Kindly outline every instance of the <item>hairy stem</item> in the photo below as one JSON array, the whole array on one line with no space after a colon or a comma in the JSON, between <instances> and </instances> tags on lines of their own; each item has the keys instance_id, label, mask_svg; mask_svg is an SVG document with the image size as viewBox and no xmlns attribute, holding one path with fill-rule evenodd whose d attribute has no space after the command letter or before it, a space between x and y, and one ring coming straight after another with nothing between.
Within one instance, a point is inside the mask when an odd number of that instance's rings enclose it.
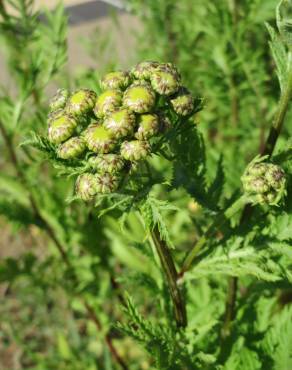
<instances>
[{"instance_id":1,"label":"hairy stem","mask_svg":"<svg viewBox=\"0 0 292 370\"><path fill-rule=\"evenodd\" d=\"M169 250L165 242L161 239L159 231L157 227L155 227L151 234L153 241L161 263L164 272L166 277L172 300L174 308L174 313L177 327L185 327L187 324L187 319L185 302L182 296L181 292L177 283L178 277L177 271L173 260Z\"/></svg>"},{"instance_id":2,"label":"hairy stem","mask_svg":"<svg viewBox=\"0 0 292 370\"><path fill-rule=\"evenodd\" d=\"M6 145L11 162L14 168L19 180L23 185L26 189L28 193L30 203L36 218L40 221L44 228L47 234L53 242L57 249L62 259L67 267L74 272L72 265L68 257L65 249L58 239L53 228L51 226L43 217L28 183L24 174L22 170L14 147L12 137L8 133L2 121L0 119L0 131ZM105 336L105 340L111 354L114 360L120 365L123 370L128 370L127 366L116 350L108 333ZM96 326L99 331L101 330L101 324L95 312L91 306L83 299L82 300L85 308L87 312L89 318L94 322ZM74 274L75 279L77 274Z\"/></svg>"},{"instance_id":3,"label":"hairy stem","mask_svg":"<svg viewBox=\"0 0 292 370\"><path fill-rule=\"evenodd\" d=\"M245 206L247 202L247 197L243 196L236 201L227 209L219 213L212 224L211 224L207 230L204 234L197 242L184 260L182 268L179 274L179 278L182 278L185 272L189 270L194 260L202 249L207 243L209 239L216 234L217 230L221 227L231 218Z\"/></svg>"}]
</instances>

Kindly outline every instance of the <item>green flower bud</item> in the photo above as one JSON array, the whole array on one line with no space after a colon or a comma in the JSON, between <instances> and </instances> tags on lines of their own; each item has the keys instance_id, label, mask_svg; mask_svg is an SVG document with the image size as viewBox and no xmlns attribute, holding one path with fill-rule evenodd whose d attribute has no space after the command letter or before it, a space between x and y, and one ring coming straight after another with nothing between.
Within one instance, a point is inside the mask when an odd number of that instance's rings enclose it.
<instances>
[{"instance_id":1,"label":"green flower bud","mask_svg":"<svg viewBox=\"0 0 292 370\"><path fill-rule=\"evenodd\" d=\"M180 86L180 80L178 74L174 72L169 68L165 67L158 67L151 75L151 83L152 87L155 91L161 95L169 95L173 94L177 92Z\"/></svg>"},{"instance_id":2,"label":"green flower bud","mask_svg":"<svg viewBox=\"0 0 292 370\"><path fill-rule=\"evenodd\" d=\"M89 165L94 169L100 173L106 173L115 174L119 172L123 169L125 165L125 161L124 160L120 155L116 154L103 154L105 155L93 156L88 159L88 161Z\"/></svg>"},{"instance_id":3,"label":"green flower bud","mask_svg":"<svg viewBox=\"0 0 292 370\"><path fill-rule=\"evenodd\" d=\"M285 173L282 169L282 168L278 166L273 164L269 164L269 168L266 169L265 176L266 180L269 184L270 186L276 190L278 190L282 188L286 183Z\"/></svg>"},{"instance_id":4,"label":"green flower bud","mask_svg":"<svg viewBox=\"0 0 292 370\"><path fill-rule=\"evenodd\" d=\"M267 171L266 163L261 163L255 162L254 164L248 167L248 173L249 175L254 177L257 176L261 176L265 175L266 169Z\"/></svg>"},{"instance_id":5,"label":"green flower bud","mask_svg":"<svg viewBox=\"0 0 292 370\"><path fill-rule=\"evenodd\" d=\"M87 89L79 89L72 94L68 100L67 104L67 108L66 108L69 113L76 117L81 117L86 115L91 111L93 110L96 100L97 96L95 92Z\"/></svg>"},{"instance_id":6,"label":"green flower bud","mask_svg":"<svg viewBox=\"0 0 292 370\"><path fill-rule=\"evenodd\" d=\"M135 137L139 140L143 140L148 139L152 137L158 133L160 128L159 117L155 114L143 114L138 116L138 129L136 133L135 132Z\"/></svg>"},{"instance_id":7,"label":"green flower bud","mask_svg":"<svg viewBox=\"0 0 292 370\"><path fill-rule=\"evenodd\" d=\"M123 90L127 88L130 84L131 80L128 72L118 71L114 72L112 72L107 74L102 78L101 85L104 90L112 89Z\"/></svg>"},{"instance_id":8,"label":"green flower bud","mask_svg":"<svg viewBox=\"0 0 292 370\"><path fill-rule=\"evenodd\" d=\"M53 97L50 102L50 104L49 106L51 111L56 111L65 107L66 104L69 97L69 91L66 89L59 89Z\"/></svg>"},{"instance_id":9,"label":"green flower bud","mask_svg":"<svg viewBox=\"0 0 292 370\"><path fill-rule=\"evenodd\" d=\"M148 83L138 82L133 84L125 91L123 101L124 105L134 112L139 113L147 113L153 110L155 103L156 98L155 93L151 88L151 87Z\"/></svg>"},{"instance_id":10,"label":"green flower bud","mask_svg":"<svg viewBox=\"0 0 292 370\"><path fill-rule=\"evenodd\" d=\"M120 107L122 103L122 94L120 91L116 90L108 90L99 95L98 97L94 108L94 112L97 118L102 118L109 113Z\"/></svg>"},{"instance_id":11,"label":"green flower bud","mask_svg":"<svg viewBox=\"0 0 292 370\"><path fill-rule=\"evenodd\" d=\"M144 159L150 154L150 150L151 150L149 143L145 141L135 140L131 141L126 141L122 143L121 148L121 155L124 159L132 161L136 161Z\"/></svg>"},{"instance_id":12,"label":"green flower bud","mask_svg":"<svg viewBox=\"0 0 292 370\"><path fill-rule=\"evenodd\" d=\"M128 136L133 134L135 125L135 114L130 111L126 108L122 108L113 112L108 115L104 122L104 127L107 128L110 133L117 138L120 138Z\"/></svg>"},{"instance_id":13,"label":"green flower bud","mask_svg":"<svg viewBox=\"0 0 292 370\"><path fill-rule=\"evenodd\" d=\"M269 190L269 186L265 180L265 178L249 176L246 176L245 179L243 186L244 187L244 191L250 193L263 194L268 192Z\"/></svg>"},{"instance_id":14,"label":"green flower bud","mask_svg":"<svg viewBox=\"0 0 292 370\"><path fill-rule=\"evenodd\" d=\"M191 114L194 109L194 99L190 92L185 88L180 88L178 92L173 96L171 97L170 102L174 111L179 115L182 116L186 116L190 114Z\"/></svg>"},{"instance_id":15,"label":"green flower bud","mask_svg":"<svg viewBox=\"0 0 292 370\"><path fill-rule=\"evenodd\" d=\"M62 116L62 115L66 114L65 110L61 108L58 109L54 111L49 112L47 119L48 126L50 127L52 122L58 117Z\"/></svg>"},{"instance_id":16,"label":"green flower bud","mask_svg":"<svg viewBox=\"0 0 292 370\"><path fill-rule=\"evenodd\" d=\"M77 123L75 119L70 115L66 114L62 112L59 112L59 114L52 115L49 120L48 137L48 138L50 142L55 144L59 144L65 141L70 138L73 134L77 126Z\"/></svg>"},{"instance_id":17,"label":"green flower bud","mask_svg":"<svg viewBox=\"0 0 292 370\"><path fill-rule=\"evenodd\" d=\"M64 159L71 159L80 157L84 152L86 148L86 145L84 140L80 137L73 137L68 140L60 145L57 150L57 154L59 158Z\"/></svg>"},{"instance_id":18,"label":"green flower bud","mask_svg":"<svg viewBox=\"0 0 292 370\"><path fill-rule=\"evenodd\" d=\"M105 128L103 126L96 124L92 124L94 125L90 125L85 131L84 134L85 140L87 144L87 147L94 152L99 153L108 153L115 147L116 143L116 142L113 138L111 133Z\"/></svg>"},{"instance_id":19,"label":"green flower bud","mask_svg":"<svg viewBox=\"0 0 292 370\"><path fill-rule=\"evenodd\" d=\"M137 79L141 79L150 80L151 74L154 72L155 68L159 66L159 63L154 61L147 61L139 63L132 69L131 74Z\"/></svg>"},{"instance_id":20,"label":"green flower bud","mask_svg":"<svg viewBox=\"0 0 292 370\"><path fill-rule=\"evenodd\" d=\"M78 176L75 186L75 191L78 197L79 196L82 200L87 201L92 200L97 193L97 183L95 175L90 173L85 173Z\"/></svg>"},{"instance_id":21,"label":"green flower bud","mask_svg":"<svg viewBox=\"0 0 292 370\"><path fill-rule=\"evenodd\" d=\"M95 175L96 183L96 187L97 193L106 194L116 191L119 185L119 181L118 177L113 175L109 173L105 173L103 174L99 174Z\"/></svg>"},{"instance_id":22,"label":"green flower bud","mask_svg":"<svg viewBox=\"0 0 292 370\"><path fill-rule=\"evenodd\" d=\"M172 63L160 63L156 70L164 71L170 73L175 76L176 79L180 81L181 80L181 76L176 66Z\"/></svg>"},{"instance_id":23,"label":"green flower bud","mask_svg":"<svg viewBox=\"0 0 292 370\"><path fill-rule=\"evenodd\" d=\"M278 166L270 163L260 162L258 158L256 160L252 161L245 171L241 179L242 181L244 191L249 195L254 203L265 203L271 205L277 205L283 198L286 194L286 180L284 171Z\"/></svg>"}]
</instances>

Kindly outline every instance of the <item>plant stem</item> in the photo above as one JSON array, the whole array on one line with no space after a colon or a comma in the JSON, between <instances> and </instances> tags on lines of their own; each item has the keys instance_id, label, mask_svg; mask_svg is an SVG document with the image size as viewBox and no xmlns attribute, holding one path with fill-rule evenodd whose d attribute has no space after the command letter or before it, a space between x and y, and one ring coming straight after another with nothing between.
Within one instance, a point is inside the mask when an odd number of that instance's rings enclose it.
<instances>
[{"instance_id":1,"label":"plant stem","mask_svg":"<svg viewBox=\"0 0 292 370\"><path fill-rule=\"evenodd\" d=\"M202 237L199 239L185 259L181 270L179 274L179 278L182 278L185 272L189 270L194 260L205 245L208 241L210 237L214 236L219 228L225 224L227 220L231 218L245 206L248 200L245 196L242 196L234 202L229 208L219 213L213 223L209 227Z\"/></svg>"},{"instance_id":2,"label":"plant stem","mask_svg":"<svg viewBox=\"0 0 292 370\"><path fill-rule=\"evenodd\" d=\"M286 87L282 92L279 102L277 111L276 116L271 127L263 149L260 154L263 156L267 155L269 157L272 155L281 132L284 124L285 119L292 96L292 55L290 51L288 54L288 77ZM224 325L222 331L223 347L225 341L230 335L231 331L230 330L231 324L234 319L236 315L235 306L236 299L238 286L238 277L231 277L229 280L227 295L227 302L226 306L225 313ZM249 202L245 207L243 211L242 217L240 223L242 225L249 220L252 214L253 210Z\"/></svg>"},{"instance_id":3,"label":"plant stem","mask_svg":"<svg viewBox=\"0 0 292 370\"><path fill-rule=\"evenodd\" d=\"M165 242L161 239L159 231L157 227L150 233L160 260L161 264L167 280L168 285L174 308L174 313L177 327L186 327L187 323L187 319L185 303L180 290L177 283L178 278L178 274L171 255L169 250Z\"/></svg>"},{"instance_id":4,"label":"plant stem","mask_svg":"<svg viewBox=\"0 0 292 370\"><path fill-rule=\"evenodd\" d=\"M0 119L0 131L2 135L7 148L10 160L20 181L26 189L28 193L30 203L36 217L41 223L44 227L47 234L51 239L54 243L62 259L68 268L74 272L72 265L68 257L65 249L60 242L57 237L52 227L43 217L28 183L22 170L15 150L11 136L8 133L2 121ZM105 340L110 352L115 360L121 367L124 370L128 370L127 366L116 350L108 333L105 336ZM101 330L101 324L94 310L85 300L80 297L82 301L90 319L94 322L96 326L99 331ZM75 279L77 274L74 274Z\"/></svg>"},{"instance_id":5,"label":"plant stem","mask_svg":"<svg viewBox=\"0 0 292 370\"><path fill-rule=\"evenodd\" d=\"M108 333L105 336L105 340L110 351L112 355L115 359L118 364L120 365L123 370L129 370L123 359L121 357L117 351ZM88 303L89 302L83 301L84 305L86 309L90 319L93 321L99 331L103 330L101 324L94 310Z\"/></svg>"},{"instance_id":6,"label":"plant stem","mask_svg":"<svg viewBox=\"0 0 292 370\"><path fill-rule=\"evenodd\" d=\"M279 105L277 113L274 121L271 128L263 150L261 155L266 155L271 156L274 150L279 136L281 132L288 109L292 96L292 54L290 51L288 54L288 76L286 86L282 93L279 101Z\"/></svg>"},{"instance_id":7,"label":"plant stem","mask_svg":"<svg viewBox=\"0 0 292 370\"><path fill-rule=\"evenodd\" d=\"M221 336L224 341L227 337L229 337L231 330L230 331L231 324L235 317L235 306L237 291L237 287L238 281L237 277L231 277L228 281L227 295L225 309L225 315L223 327L221 332Z\"/></svg>"}]
</instances>

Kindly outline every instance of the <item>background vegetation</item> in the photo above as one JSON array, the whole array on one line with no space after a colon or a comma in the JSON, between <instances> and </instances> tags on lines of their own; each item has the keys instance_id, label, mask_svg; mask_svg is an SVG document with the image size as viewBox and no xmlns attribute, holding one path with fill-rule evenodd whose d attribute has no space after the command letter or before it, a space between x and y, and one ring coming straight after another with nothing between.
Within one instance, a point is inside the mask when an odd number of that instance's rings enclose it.
<instances>
[{"instance_id":1,"label":"background vegetation","mask_svg":"<svg viewBox=\"0 0 292 370\"><path fill-rule=\"evenodd\" d=\"M57 176L57 171L35 150L22 144L30 137L31 131L45 132L50 86L98 88L101 73L119 65L114 52L109 54L110 39L96 32L88 46L89 52L104 63L99 68L84 70L72 76L67 69L67 19L62 4L52 12L46 12L46 21L39 23L39 14L33 10L33 0L0 0L0 40L7 59L7 66L14 83L11 91L1 83L0 98L0 200L1 228L10 235L1 245L0 257L8 249L10 257L0 259L0 370L29 369L33 370L158 369L290 370L292 366L292 337L291 242L292 238L291 189L291 110L287 112L286 123L272 159L284 167L288 175L288 194L284 206L271 209L256 207L246 222L239 224L237 215L209 241L209 250L184 277L184 289L189 320L186 330L179 333L175 326L168 292L158 259L146 239L147 233L143 222L134 211L119 221L119 211L113 210L100 218L99 209L66 200L73 194L73 180ZM269 45L271 39L266 22L275 27L276 0L228 0L216 1L128 0L126 8L140 19L141 27L137 32L137 48L130 53L128 67L143 59L175 62L182 72L183 80L196 97L203 97L204 108L196 118L203 139L198 135L182 145L186 153L194 153L182 159L186 164L176 190L167 191L165 185L153 188L154 199L167 200L180 210L174 212L155 202L175 250L171 251L177 264L181 266L185 256L220 211L228 206L238 194L241 176L246 166L263 148L276 111L280 93L276 64ZM236 306L229 312L232 317L226 319L226 307L231 302L226 292L235 281L229 277L239 277ZM171 172L171 163L154 159L152 163L157 173ZM8 4L14 8L13 15L7 9Z\"/></svg>"}]
</instances>

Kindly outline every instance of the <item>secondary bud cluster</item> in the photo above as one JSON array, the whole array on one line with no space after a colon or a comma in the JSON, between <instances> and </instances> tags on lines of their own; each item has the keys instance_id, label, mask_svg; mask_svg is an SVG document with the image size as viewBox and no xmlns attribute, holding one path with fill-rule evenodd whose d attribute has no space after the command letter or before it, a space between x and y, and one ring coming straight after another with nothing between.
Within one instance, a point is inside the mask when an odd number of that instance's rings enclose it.
<instances>
[{"instance_id":1,"label":"secondary bud cluster","mask_svg":"<svg viewBox=\"0 0 292 370\"><path fill-rule=\"evenodd\" d=\"M181 84L181 77L175 66L170 63L162 63L146 61L138 64L131 71L117 71L106 74L102 79L100 85L103 91L98 95L93 91L86 89L79 89L71 93L64 89L58 90L55 96L51 100L48 121L48 140L56 146L56 155L63 160L72 160L81 159L86 162L87 173L80 174L76 182L76 194L85 201L92 199L99 193L108 193L115 192L119 187L121 178L127 173L131 175L131 169L139 169L139 162L146 159L151 154L153 141L171 127L171 118L175 114L179 116L190 116L194 110L194 99L190 92Z\"/></svg>"},{"instance_id":2,"label":"secondary bud cluster","mask_svg":"<svg viewBox=\"0 0 292 370\"><path fill-rule=\"evenodd\" d=\"M253 161L247 168L241 179L242 180L243 188L246 194L251 196L251 199L256 203L274 205L276 205L282 200L286 193L286 181L285 174L281 167L277 165L270 163L255 161Z\"/></svg>"}]
</instances>

